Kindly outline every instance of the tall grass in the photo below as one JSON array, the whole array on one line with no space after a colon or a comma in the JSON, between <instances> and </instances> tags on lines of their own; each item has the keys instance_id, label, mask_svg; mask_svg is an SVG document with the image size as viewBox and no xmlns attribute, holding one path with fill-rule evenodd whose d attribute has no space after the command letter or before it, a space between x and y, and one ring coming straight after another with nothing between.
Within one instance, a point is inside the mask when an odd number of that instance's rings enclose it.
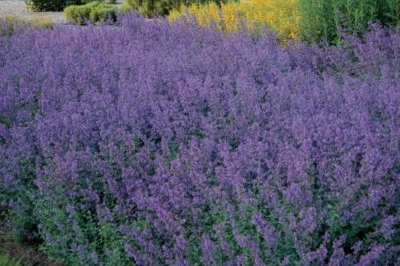
<instances>
[{"instance_id":1,"label":"tall grass","mask_svg":"<svg viewBox=\"0 0 400 266\"><path fill-rule=\"evenodd\" d=\"M29 20L27 19L23 19L17 16L7 16L3 17L0 17L0 36L10 36L14 34L14 33L26 28L34 26L37 27L47 28L51 28L54 26L54 22L51 19L47 18L34 18Z\"/></svg>"},{"instance_id":2,"label":"tall grass","mask_svg":"<svg viewBox=\"0 0 400 266\"><path fill-rule=\"evenodd\" d=\"M311 42L319 42L326 40L331 43L337 44L341 42L341 36L343 32L355 34L361 37L368 28L369 23L380 21L384 26L400 27L400 0L383 0L379 1L373 0L287 0L289 1L279 0L275 1L269 0L241 0L243 1L218 5L214 3L210 3L203 5L194 5L187 7L181 7L180 11L174 11L170 13L169 20L175 20L179 18L193 19L197 20L200 25L205 26L215 25L218 29L229 32L236 31L244 28L253 31L267 25L276 31L278 38L300 39Z\"/></svg>"},{"instance_id":3,"label":"tall grass","mask_svg":"<svg viewBox=\"0 0 400 266\"><path fill-rule=\"evenodd\" d=\"M398 27L400 24L400 0L322 0L299 0L299 10L301 14L301 37L310 41L318 41L326 40L332 43L337 43L341 41L341 35L342 31L358 35L362 35L368 27L368 23L378 21L387 26L393 26Z\"/></svg>"}]
</instances>

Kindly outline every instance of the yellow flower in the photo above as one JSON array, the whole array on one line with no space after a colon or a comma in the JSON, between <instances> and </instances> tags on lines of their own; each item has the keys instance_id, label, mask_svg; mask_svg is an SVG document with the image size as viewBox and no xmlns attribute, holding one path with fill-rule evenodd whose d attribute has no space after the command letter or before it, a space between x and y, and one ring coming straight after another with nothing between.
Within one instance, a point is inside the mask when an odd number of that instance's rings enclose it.
<instances>
[{"instance_id":1,"label":"yellow flower","mask_svg":"<svg viewBox=\"0 0 400 266\"><path fill-rule=\"evenodd\" d=\"M243 0L238 3L234 2L225 4L222 4L220 9L215 3L211 3L204 5L193 5L187 8L182 7L180 11L172 11L168 18L172 21L182 17L190 18L194 17L201 26L209 26L215 23L219 29L228 32L237 31L243 28L243 24L247 30L253 32L267 25L277 32L277 37L283 40L288 39L296 39L299 35L300 14L297 8L297 0Z\"/></svg>"}]
</instances>

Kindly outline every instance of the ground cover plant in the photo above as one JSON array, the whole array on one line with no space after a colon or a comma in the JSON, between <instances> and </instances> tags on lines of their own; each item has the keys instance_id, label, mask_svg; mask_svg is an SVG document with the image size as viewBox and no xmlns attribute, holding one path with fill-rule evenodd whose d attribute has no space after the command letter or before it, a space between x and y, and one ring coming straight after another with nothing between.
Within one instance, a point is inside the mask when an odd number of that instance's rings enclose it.
<instances>
[{"instance_id":1,"label":"ground cover plant","mask_svg":"<svg viewBox=\"0 0 400 266\"><path fill-rule=\"evenodd\" d=\"M35 241L51 257L67 265L391 265L400 264L400 103L400 31L373 24L362 39L348 35L340 47L310 45L293 41L283 48L268 30L256 37L245 32L227 34L188 23L171 23L161 20L147 20L130 13L121 16L117 24L85 27L25 28L0 39L0 212L12 230L9 236L20 241Z\"/></svg>"}]
</instances>

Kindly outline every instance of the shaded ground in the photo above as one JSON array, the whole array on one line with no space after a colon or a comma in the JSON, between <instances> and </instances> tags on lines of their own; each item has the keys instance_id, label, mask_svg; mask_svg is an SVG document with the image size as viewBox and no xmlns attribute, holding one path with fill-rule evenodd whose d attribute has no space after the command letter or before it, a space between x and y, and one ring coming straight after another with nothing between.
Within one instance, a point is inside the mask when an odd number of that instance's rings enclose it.
<instances>
[{"instance_id":1,"label":"shaded ground","mask_svg":"<svg viewBox=\"0 0 400 266\"><path fill-rule=\"evenodd\" d=\"M30 244L26 243L25 244L17 243L11 241L7 239L5 235L4 228L0 231L0 252L8 255L8 256L17 260L24 266L62 266L61 264L51 261L41 252L38 249L38 245L34 243Z\"/></svg>"}]
</instances>

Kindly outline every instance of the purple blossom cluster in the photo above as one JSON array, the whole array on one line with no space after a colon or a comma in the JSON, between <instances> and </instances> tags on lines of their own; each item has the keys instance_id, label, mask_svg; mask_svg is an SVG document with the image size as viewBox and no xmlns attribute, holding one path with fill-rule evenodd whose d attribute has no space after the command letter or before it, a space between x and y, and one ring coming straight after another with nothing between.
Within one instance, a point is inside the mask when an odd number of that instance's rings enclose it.
<instances>
[{"instance_id":1,"label":"purple blossom cluster","mask_svg":"<svg viewBox=\"0 0 400 266\"><path fill-rule=\"evenodd\" d=\"M50 256L68 265L391 265L400 264L400 33L374 24L362 40L349 36L341 47L319 47L296 42L282 48L271 33L255 37L245 33L225 34L184 23L172 24L159 20L149 21L129 13L120 18L119 24L94 27L58 27L50 30L29 28L0 39L0 209L17 236L42 240L42 249Z\"/></svg>"}]
</instances>

